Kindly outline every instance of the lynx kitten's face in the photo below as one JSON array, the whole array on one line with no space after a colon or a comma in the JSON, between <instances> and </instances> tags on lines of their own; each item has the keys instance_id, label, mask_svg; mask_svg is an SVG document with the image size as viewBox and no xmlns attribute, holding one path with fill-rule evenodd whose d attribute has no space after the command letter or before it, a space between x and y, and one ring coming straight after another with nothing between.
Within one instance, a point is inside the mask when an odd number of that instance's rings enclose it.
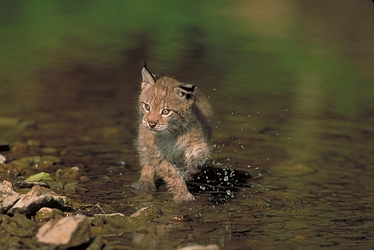
<instances>
[{"instance_id":1,"label":"lynx kitten's face","mask_svg":"<svg viewBox=\"0 0 374 250\"><path fill-rule=\"evenodd\" d=\"M171 78L165 77L155 80L151 74L147 71L143 73L142 91L139 97L139 107L142 120L141 121L143 125L154 133L161 132L172 133L185 128L188 124L191 117L191 107L194 101L194 94L195 86L188 84L183 84Z\"/></svg>"}]
</instances>

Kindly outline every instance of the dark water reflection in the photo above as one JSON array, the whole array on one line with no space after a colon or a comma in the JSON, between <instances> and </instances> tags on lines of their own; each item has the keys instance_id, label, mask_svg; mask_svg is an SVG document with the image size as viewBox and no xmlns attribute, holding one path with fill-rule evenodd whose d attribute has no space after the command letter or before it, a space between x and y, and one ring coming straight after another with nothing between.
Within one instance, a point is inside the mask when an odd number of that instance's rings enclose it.
<instances>
[{"instance_id":1,"label":"dark water reflection","mask_svg":"<svg viewBox=\"0 0 374 250\"><path fill-rule=\"evenodd\" d=\"M41 155L45 147L54 147L64 161L54 168L80 166L90 178L89 182L80 184L78 192L69 196L83 202L110 204L120 212L128 214L145 205L152 203L161 207L165 215L150 224L153 232L148 240L149 249L172 249L182 243L217 244L223 249L315 248L319 247L346 248L367 248L374 243L373 210L374 114L374 6L371 1L263 1L233 2L220 1L217 5L204 0L194 5L165 1L163 5L118 2L114 5L91 1L50 4L30 0L26 6L2 2L4 15L0 15L1 48L0 63L0 140L9 143L38 141L38 145L29 147L25 155ZM181 80L196 83L210 98L215 109L214 150L210 165L219 169L232 168L243 174L232 179L235 184L223 200L212 199L213 190L197 182L188 184L199 200L192 208L173 204L163 185L155 195L137 194L128 185L138 177L137 159L132 144L135 134L135 112L136 96L139 90L140 71L145 57L152 71L174 75ZM169 218L187 213L192 219L185 223L169 222ZM117 245L124 244L128 236L110 238ZM4 152L9 159L23 156Z\"/></svg>"}]
</instances>

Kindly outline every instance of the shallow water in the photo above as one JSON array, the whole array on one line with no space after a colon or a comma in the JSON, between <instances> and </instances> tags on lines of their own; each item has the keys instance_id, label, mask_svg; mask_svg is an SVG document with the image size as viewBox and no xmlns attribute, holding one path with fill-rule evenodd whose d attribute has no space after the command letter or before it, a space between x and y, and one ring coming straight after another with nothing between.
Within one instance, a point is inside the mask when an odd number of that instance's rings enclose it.
<instances>
[{"instance_id":1,"label":"shallow water","mask_svg":"<svg viewBox=\"0 0 374 250\"><path fill-rule=\"evenodd\" d=\"M157 6L148 3L113 5L93 2L74 5L42 5L37 1L30 1L28 8L15 5L4 6L14 15L5 15L1 21L2 42L0 93L0 140L12 145L18 142L28 142L28 150L18 155L11 152L2 152L9 160L31 155L43 155L50 146L64 162L49 169L51 173L58 168L79 166L89 178L88 182L80 183L76 193L68 196L81 202L110 204L118 211L127 215L144 206L154 205L164 211L162 216L146 224L151 233L145 236L134 232L113 236L106 236L113 245L132 245L147 249L173 249L186 243L217 244L223 249L286 249L328 247L335 249L368 248L374 243L373 209L374 119L374 73L374 4L370 1L281 1L221 2L216 6L205 0L197 5L176 6L171 0ZM196 83L210 99L215 110L215 124L213 132L213 152L210 163L210 178L217 178L217 174L228 173L229 179L222 178L217 191L203 183L193 182L188 184L198 200L190 206L174 204L162 183L155 194L136 193L129 185L138 178L137 158L132 144L135 137L135 105L139 88L140 72L145 57L151 71L174 76L179 80ZM191 220L177 223L172 217L187 215ZM227 168L238 171L234 177ZM40 16L41 7L47 13ZM199 13L190 18L191 11Z\"/></svg>"}]
</instances>

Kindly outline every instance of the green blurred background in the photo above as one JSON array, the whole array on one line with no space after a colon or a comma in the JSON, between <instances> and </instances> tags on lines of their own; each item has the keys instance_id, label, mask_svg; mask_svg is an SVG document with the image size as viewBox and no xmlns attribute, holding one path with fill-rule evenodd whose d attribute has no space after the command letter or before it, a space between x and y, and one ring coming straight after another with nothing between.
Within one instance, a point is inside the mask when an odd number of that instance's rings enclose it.
<instances>
[{"instance_id":1,"label":"green blurred background","mask_svg":"<svg viewBox=\"0 0 374 250\"><path fill-rule=\"evenodd\" d=\"M373 63L374 49L374 6L371 1L315 1L311 3L299 0L272 1L268 0L238 1L174 1L170 0L156 1L145 0L135 1L71 1L16 0L12 1L0 1L0 104L7 106L3 112L11 113L9 104L18 100L15 96L19 92L28 100L23 105L32 107L35 99L27 99L28 93L43 91L43 75L53 75L55 84L66 85L66 80L60 82L56 72L68 75L77 68L83 68L94 76L98 69L111 71L103 74L120 74L125 84L133 84L139 75L138 70L146 58L151 70L178 76L182 80L196 82L208 90L217 89L217 101L224 97L231 110L240 110L247 105L255 105L265 98L278 99L275 104L287 101L290 106L305 105L304 109L312 108L327 115L336 115L346 117L371 115L374 107ZM132 71L123 76L121 71ZM106 83L115 82L111 77ZM19 103L26 99L18 99Z\"/></svg>"}]
</instances>

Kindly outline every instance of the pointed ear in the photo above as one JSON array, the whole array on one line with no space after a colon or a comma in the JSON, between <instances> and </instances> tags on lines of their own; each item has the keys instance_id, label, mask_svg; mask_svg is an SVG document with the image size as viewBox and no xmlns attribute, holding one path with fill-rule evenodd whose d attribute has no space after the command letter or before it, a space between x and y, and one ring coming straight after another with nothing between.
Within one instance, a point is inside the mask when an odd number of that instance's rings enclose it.
<instances>
[{"instance_id":1,"label":"pointed ear","mask_svg":"<svg viewBox=\"0 0 374 250\"><path fill-rule=\"evenodd\" d=\"M195 94L196 86L191 84L183 84L178 87L175 88L175 90L177 94L180 98L183 98L189 100L194 100L195 96Z\"/></svg>"},{"instance_id":2,"label":"pointed ear","mask_svg":"<svg viewBox=\"0 0 374 250\"><path fill-rule=\"evenodd\" d=\"M150 87L150 86L155 84L155 80L153 74L144 66L142 69L142 81L141 86L142 90L146 88Z\"/></svg>"}]
</instances>

